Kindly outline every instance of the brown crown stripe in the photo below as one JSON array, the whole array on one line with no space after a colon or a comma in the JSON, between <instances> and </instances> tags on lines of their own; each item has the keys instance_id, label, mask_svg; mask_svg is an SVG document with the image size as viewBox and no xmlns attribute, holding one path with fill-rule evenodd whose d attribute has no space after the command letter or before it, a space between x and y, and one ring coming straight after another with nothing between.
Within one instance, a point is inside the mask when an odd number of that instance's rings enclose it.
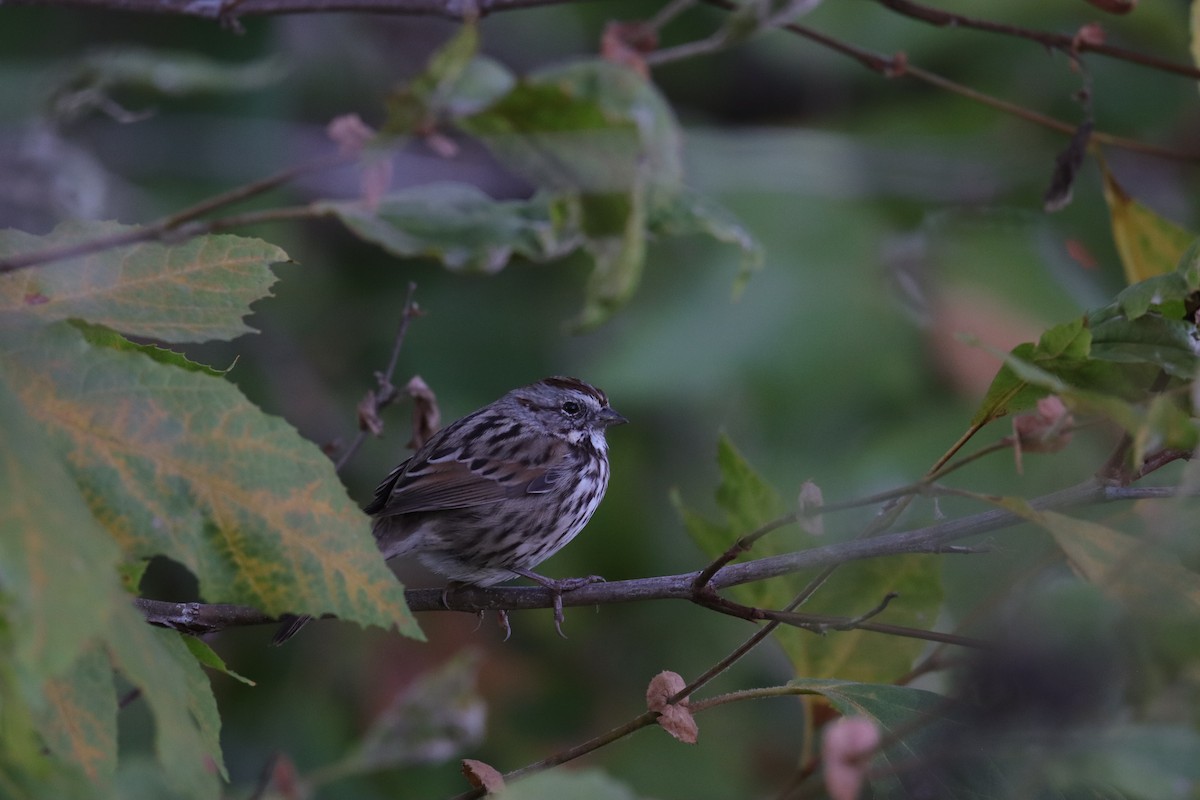
<instances>
[{"instance_id":1,"label":"brown crown stripe","mask_svg":"<svg viewBox=\"0 0 1200 800\"><path fill-rule=\"evenodd\" d=\"M606 394L601 390L576 378L567 376L555 376L544 379L542 383L555 388L575 390L591 396L597 400L603 406L608 406L608 400Z\"/></svg>"}]
</instances>

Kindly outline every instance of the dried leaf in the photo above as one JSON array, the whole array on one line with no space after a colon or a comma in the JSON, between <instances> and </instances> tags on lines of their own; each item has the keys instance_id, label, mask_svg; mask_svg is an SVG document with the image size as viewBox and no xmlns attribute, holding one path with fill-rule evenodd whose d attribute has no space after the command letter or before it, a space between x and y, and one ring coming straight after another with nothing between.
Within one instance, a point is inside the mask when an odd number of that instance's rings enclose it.
<instances>
[{"instance_id":1,"label":"dried leaf","mask_svg":"<svg viewBox=\"0 0 1200 800\"><path fill-rule=\"evenodd\" d=\"M379 413L379 404L374 390L368 390L357 406L357 412L359 429L368 432L377 437L382 435L384 425Z\"/></svg>"},{"instance_id":2,"label":"dried leaf","mask_svg":"<svg viewBox=\"0 0 1200 800\"><path fill-rule=\"evenodd\" d=\"M865 717L843 717L828 725L823 734L821 755L826 787L833 800L854 800L858 797L864 781L869 763L869 757L881 744L881 733L875 722Z\"/></svg>"},{"instance_id":3,"label":"dried leaf","mask_svg":"<svg viewBox=\"0 0 1200 800\"><path fill-rule=\"evenodd\" d=\"M659 46L657 32L651 27L641 22L623 22L615 21L607 24L602 35L600 51L604 60L623 65L636 71L645 78L649 78L649 71L644 56L652 52Z\"/></svg>"},{"instance_id":4,"label":"dried leaf","mask_svg":"<svg viewBox=\"0 0 1200 800\"><path fill-rule=\"evenodd\" d=\"M1067 145L1056 157L1055 167L1050 185L1043 197L1043 206L1045 211L1050 212L1058 211L1067 206L1072 198L1073 186L1083 161L1094 127L1094 122L1088 118L1078 126Z\"/></svg>"},{"instance_id":5,"label":"dried leaf","mask_svg":"<svg viewBox=\"0 0 1200 800\"><path fill-rule=\"evenodd\" d=\"M1074 424L1074 419L1059 396L1053 395L1037 400L1036 411L1020 415L1014 418L1013 425L1018 451L1052 453L1060 451L1070 443L1072 434L1069 428Z\"/></svg>"},{"instance_id":6,"label":"dried leaf","mask_svg":"<svg viewBox=\"0 0 1200 800\"><path fill-rule=\"evenodd\" d=\"M327 125L326 130L328 137L338 145L340 154L348 155L360 155L364 148L376 135L376 131L364 123L358 115L352 113L336 117Z\"/></svg>"},{"instance_id":7,"label":"dried leaf","mask_svg":"<svg viewBox=\"0 0 1200 800\"><path fill-rule=\"evenodd\" d=\"M824 505L823 497L820 487L811 480L806 480L802 485L797 498L796 508L800 523L805 531L815 536L824 535L823 520L819 509Z\"/></svg>"},{"instance_id":8,"label":"dried leaf","mask_svg":"<svg viewBox=\"0 0 1200 800\"><path fill-rule=\"evenodd\" d=\"M483 762L472 759L462 759L461 766L463 774L474 789L484 789L487 794L495 794L504 790L505 784L502 774L493 767Z\"/></svg>"},{"instance_id":9,"label":"dried leaf","mask_svg":"<svg viewBox=\"0 0 1200 800\"><path fill-rule=\"evenodd\" d=\"M412 437L407 446L415 450L419 448L440 429L440 412L435 394L419 375L414 375L405 386L405 391L413 400L412 425Z\"/></svg>"},{"instance_id":10,"label":"dried leaf","mask_svg":"<svg viewBox=\"0 0 1200 800\"><path fill-rule=\"evenodd\" d=\"M1102 27L1099 23L1093 22L1083 25L1079 28L1072 40L1072 45L1074 50L1078 51L1081 46L1086 45L1094 46L1101 45L1105 42L1106 36Z\"/></svg>"},{"instance_id":11,"label":"dried leaf","mask_svg":"<svg viewBox=\"0 0 1200 800\"><path fill-rule=\"evenodd\" d=\"M672 705L667 701L687 686L679 673L664 671L654 677L648 687L646 696L648 710L659 712L658 724L676 739L689 744L695 744L697 740L698 728L690 711L687 697Z\"/></svg>"}]
</instances>

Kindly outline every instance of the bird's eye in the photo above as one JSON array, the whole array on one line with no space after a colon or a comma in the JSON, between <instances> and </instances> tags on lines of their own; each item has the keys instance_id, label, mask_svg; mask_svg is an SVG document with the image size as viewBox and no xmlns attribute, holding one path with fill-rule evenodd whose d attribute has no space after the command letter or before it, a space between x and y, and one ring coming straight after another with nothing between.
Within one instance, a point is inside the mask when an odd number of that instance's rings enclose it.
<instances>
[{"instance_id":1,"label":"bird's eye","mask_svg":"<svg viewBox=\"0 0 1200 800\"><path fill-rule=\"evenodd\" d=\"M579 403L572 401L567 401L562 404L562 412L568 416L574 417L581 413L582 409Z\"/></svg>"}]
</instances>

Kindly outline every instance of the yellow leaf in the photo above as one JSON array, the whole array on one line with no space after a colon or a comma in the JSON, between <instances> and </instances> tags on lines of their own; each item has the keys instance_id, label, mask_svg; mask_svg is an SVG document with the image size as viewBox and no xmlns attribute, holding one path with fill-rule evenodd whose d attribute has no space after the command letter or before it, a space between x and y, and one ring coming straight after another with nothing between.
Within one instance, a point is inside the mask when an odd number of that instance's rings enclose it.
<instances>
[{"instance_id":1,"label":"yellow leaf","mask_svg":"<svg viewBox=\"0 0 1200 800\"><path fill-rule=\"evenodd\" d=\"M1174 271L1181 257L1196 236L1175 223L1159 215L1126 193L1101 161L1105 198L1108 205L1114 240L1129 284Z\"/></svg>"}]
</instances>

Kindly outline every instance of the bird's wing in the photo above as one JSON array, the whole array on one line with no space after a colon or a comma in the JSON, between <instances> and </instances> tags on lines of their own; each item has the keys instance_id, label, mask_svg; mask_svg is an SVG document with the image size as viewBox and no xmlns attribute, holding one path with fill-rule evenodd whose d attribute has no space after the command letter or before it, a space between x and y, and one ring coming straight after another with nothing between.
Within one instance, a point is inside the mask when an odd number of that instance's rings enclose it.
<instances>
[{"instance_id":1,"label":"bird's wing","mask_svg":"<svg viewBox=\"0 0 1200 800\"><path fill-rule=\"evenodd\" d=\"M568 448L565 442L557 442L524 461L502 459L458 451L442 454L435 458L419 459L420 454L396 468L378 488L374 500L365 510L372 515L392 515L480 506L523 495L550 492L565 477Z\"/></svg>"}]
</instances>

